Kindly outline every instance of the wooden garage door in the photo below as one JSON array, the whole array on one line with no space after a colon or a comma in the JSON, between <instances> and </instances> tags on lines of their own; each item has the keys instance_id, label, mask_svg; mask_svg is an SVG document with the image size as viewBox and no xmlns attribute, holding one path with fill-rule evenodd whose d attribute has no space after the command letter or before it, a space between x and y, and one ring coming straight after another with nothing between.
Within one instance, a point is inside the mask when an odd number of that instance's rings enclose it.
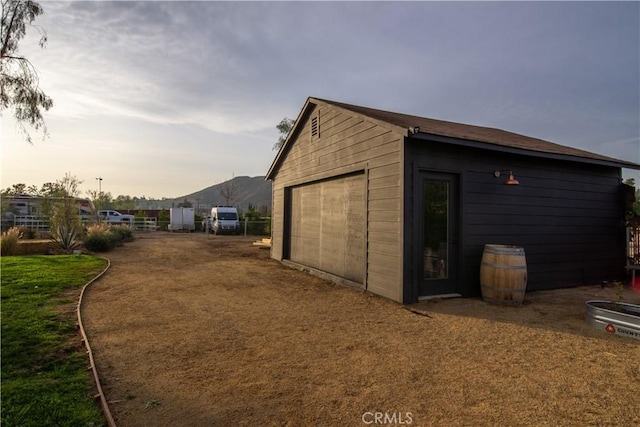
<instances>
[{"instance_id":1,"label":"wooden garage door","mask_svg":"<svg viewBox=\"0 0 640 427\"><path fill-rule=\"evenodd\" d=\"M291 188L290 253L291 260L344 278L359 283L364 283L364 273L365 187L365 175L359 174Z\"/></svg>"}]
</instances>

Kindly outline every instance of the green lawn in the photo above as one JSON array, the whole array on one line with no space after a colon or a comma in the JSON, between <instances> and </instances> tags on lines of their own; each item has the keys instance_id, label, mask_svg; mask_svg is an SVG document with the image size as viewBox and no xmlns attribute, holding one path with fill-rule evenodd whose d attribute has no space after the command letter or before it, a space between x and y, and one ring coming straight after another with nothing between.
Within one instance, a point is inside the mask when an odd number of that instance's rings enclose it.
<instances>
[{"instance_id":1,"label":"green lawn","mask_svg":"<svg viewBox=\"0 0 640 427\"><path fill-rule=\"evenodd\" d=\"M61 256L20 256L0 258L1 292L1 386L2 400L0 424L5 427L16 426L101 426L106 424L99 403L93 399L93 384L87 355L76 327L75 305L79 294L71 292L80 288L105 268L106 260L84 255L65 255Z\"/></svg>"}]
</instances>

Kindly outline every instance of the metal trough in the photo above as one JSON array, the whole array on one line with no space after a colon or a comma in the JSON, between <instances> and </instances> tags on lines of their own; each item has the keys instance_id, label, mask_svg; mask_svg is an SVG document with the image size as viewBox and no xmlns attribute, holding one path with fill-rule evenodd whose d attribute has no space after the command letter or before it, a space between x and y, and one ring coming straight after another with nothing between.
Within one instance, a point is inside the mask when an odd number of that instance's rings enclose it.
<instances>
[{"instance_id":1,"label":"metal trough","mask_svg":"<svg viewBox=\"0 0 640 427\"><path fill-rule=\"evenodd\" d=\"M613 334L635 339L640 341L640 305L626 303L598 300L591 300L586 302L586 312L585 319L588 324L597 329Z\"/></svg>"}]
</instances>

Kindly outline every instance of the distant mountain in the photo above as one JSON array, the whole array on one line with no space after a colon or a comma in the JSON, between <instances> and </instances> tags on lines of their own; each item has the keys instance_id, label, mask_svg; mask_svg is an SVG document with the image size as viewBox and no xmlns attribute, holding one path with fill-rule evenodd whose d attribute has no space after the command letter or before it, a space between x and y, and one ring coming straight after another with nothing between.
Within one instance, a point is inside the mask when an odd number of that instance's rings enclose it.
<instances>
[{"instance_id":1,"label":"distant mountain","mask_svg":"<svg viewBox=\"0 0 640 427\"><path fill-rule=\"evenodd\" d=\"M153 207L160 208L169 208L185 201L190 202L194 208L199 208L201 212L208 211L212 206L221 205L226 205L225 199L222 195L221 190L231 194L234 200L233 205L244 211L247 210L250 204L256 208L267 206L267 211L271 212L272 194L272 185L271 181L265 181L264 176L249 177L247 176L241 176L222 183L211 186L190 194L172 199L168 199L148 201Z\"/></svg>"}]
</instances>

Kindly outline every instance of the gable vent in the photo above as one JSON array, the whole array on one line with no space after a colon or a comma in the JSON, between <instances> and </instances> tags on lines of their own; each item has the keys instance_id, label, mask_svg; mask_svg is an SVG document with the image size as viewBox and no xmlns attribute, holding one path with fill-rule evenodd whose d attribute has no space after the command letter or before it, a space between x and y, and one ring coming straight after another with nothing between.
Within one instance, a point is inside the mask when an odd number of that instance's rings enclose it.
<instances>
[{"instance_id":1,"label":"gable vent","mask_svg":"<svg viewBox=\"0 0 640 427\"><path fill-rule=\"evenodd\" d=\"M319 138L319 123L318 116L314 116L311 120L311 140Z\"/></svg>"}]
</instances>

